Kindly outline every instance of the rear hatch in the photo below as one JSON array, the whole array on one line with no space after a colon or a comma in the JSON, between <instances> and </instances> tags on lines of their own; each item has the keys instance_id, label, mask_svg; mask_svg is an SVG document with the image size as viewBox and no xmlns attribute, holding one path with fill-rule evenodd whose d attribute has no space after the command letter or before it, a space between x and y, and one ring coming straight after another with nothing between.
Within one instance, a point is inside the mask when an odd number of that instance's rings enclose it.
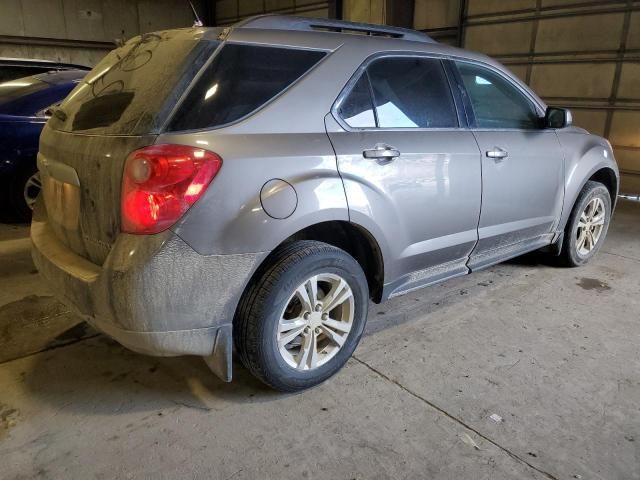
<instances>
[{"instance_id":1,"label":"rear hatch","mask_svg":"<svg viewBox=\"0 0 640 480\"><path fill-rule=\"evenodd\" d=\"M49 120L40 139L39 165L43 178L43 195L50 225L58 239L77 254L97 264L103 264L120 230L120 198L123 167L127 156L134 150L153 143L176 103L193 78L216 48L218 42L202 39L205 30L196 28L158 32L137 37L107 55L70 94Z\"/></svg>"}]
</instances>

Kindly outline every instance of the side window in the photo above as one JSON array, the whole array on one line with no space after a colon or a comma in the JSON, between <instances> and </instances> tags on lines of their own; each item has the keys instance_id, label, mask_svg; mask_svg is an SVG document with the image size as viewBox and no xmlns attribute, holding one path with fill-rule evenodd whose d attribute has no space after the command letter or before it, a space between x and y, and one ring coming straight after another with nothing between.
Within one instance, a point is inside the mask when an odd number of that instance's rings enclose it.
<instances>
[{"instance_id":1,"label":"side window","mask_svg":"<svg viewBox=\"0 0 640 480\"><path fill-rule=\"evenodd\" d=\"M172 120L169 126L170 131L218 127L237 120L257 110L296 81L324 57L326 52L308 50L228 43L224 45L189 93Z\"/></svg>"},{"instance_id":2,"label":"side window","mask_svg":"<svg viewBox=\"0 0 640 480\"><path fill-rule=\"evenodd\" d=\"M452 94L441 61L436 59L413 57L390 57L374 61L368 68L369 76L371 82L379 127L384 128L442 128L459 127Z\"/></svg>"},{"instance_id":3,"label":"side window","mask_svg":"<svg viewBox=\"0 0 640 480\"><path fill-rule=\"evenodd\" d=\"M456 62L465 87L468 93L473 107L477 127L493 129L505 128L526 129L539 129L540 122L538 115L532 103L514 86L502 77L488 69L483 67L464 62Z\"/></svg>"},{"instance_id":4,"label":"side window","mask_svg":"<svg viewBox=\"0 0 640 480\"><path fill-rule=\"evenodd\" d=\"M340 116L350 127L357 128L372 128L376 126L368 78L365 72L360 78L349 93L342 102L338 110Z\"/></svg>"}]
</instances>

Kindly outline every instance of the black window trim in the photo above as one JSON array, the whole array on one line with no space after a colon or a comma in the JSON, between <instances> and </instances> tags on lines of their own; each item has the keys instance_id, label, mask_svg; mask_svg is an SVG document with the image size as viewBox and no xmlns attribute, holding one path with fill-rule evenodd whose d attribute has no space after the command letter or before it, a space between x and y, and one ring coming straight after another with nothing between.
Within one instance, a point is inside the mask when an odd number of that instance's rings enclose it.
<instances>
[{"instance_id":1,"label":"black window trim","mask_svg":"<svg viewBox=\"0 0 640 480\"><path fill-rule=\"evenodd\" d=\"M220 42L209 58L193 78L190 84L182 94L169 114L167 118L161 127L158 135L167 134L186 134L210 131L228 127L239 123L251 117L268 106L298 84L328 58L333 51L322 48L317 48L268 43L241 41L229 41L225 40ZM174 116L178 111L192 90L218 55L224 46L229 44L249 46L277 48L302 51L301 50L321 52L325 54L320 60L284 89L256 109L237 119L223 124L194 129L172 130L167 130L172 121Z\"/></svg>"},{"instance_id":2,"label":"black window trim","mask_svg":"<svg viewBox=\"0 0 640 480\"><path fill-rule=\"evenodd\" d=\"M457 69L451 60L443 57L442 62L447 79L454 101L460 127L468 130L472 124L469 118L465 101L465 92L459 88L459 79Z\"/></svg>"},{"instance_id":3,"label":"black window trim","mask_svg":"<svg viewBox=\"0 0 640 480\"><path fill-rule=\"evenodd\" d=\"M542 124L546 110L544 106L537 101L528 90L524 88L494 66L487 63L462 57L450 57L451 68L455 73L456 81L463 97L463 102L469 123L469 128L474 131L517 131L521 132L544 131L546 130ZM456 63L467 63L485 69L498 76L523 95L534 109L540 119L540 127L536 129L528 128L499 128L477 127L473 106L468 92L465 86L460 72Z\"/></svg>"},{"instance_id":4,"label":"black window trim","mask_svg":"<svg viewBox=\"0 0 640 480\"><path fill-rule=\"evenodd\" d=\"M379 127L379 121L377 109L375 104L375 100L373 88L371 80L368 69L365 69L360 77L366 77L367 88L369 92L370 98L369 98L374 118L375 128L378 129ZM357 84L358 79L355 83Z\"/></svg>"},{"instance_id":5,"label":"black window trim","mask_svg":"<svg viewBox=\"0 0 640 480\"><path fill-rule=\"evenodd\" d=\"M446 67L446 61L449 57L448 56L430 52L396 51L392 52L380 52L367 57L361 65L356 70L347 82L336 99L331 109L331 113L334 118L343 129L348 132L378 131L383 132L424 132L447 131L459 131L468 129L465 119L465 112L461 104L456 101L456 93ZM379 127L376 110L374 105L374 112L376 123L376 127L350 127L341 117L339 113L339 108L352 89L363 74L367 75L367 77L372 99L373 101L373 95L371 82L368 76L368 66L375 61L384 58L425 58L439 60L444 71L452 97L458 123L458 127Z\"/></svg>"}]
</instances>

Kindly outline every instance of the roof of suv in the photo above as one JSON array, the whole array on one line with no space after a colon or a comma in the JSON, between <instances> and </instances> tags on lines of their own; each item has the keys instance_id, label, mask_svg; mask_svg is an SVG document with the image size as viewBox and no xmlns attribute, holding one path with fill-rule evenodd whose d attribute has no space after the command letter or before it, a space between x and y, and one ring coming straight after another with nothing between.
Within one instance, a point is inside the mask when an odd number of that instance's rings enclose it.
<instances>
[{"instance_id":1,"label":"roof of suv","mask_svg":"<svg viewBox=\"0 0 640 480\"><path fill-rule=\"evenodd\" d=\"M500 63L486 55L458 48L437 42L423 32L409 29L328 19L322 19L280 15L260 15L243 20L229 27L205 29L204 37L240 42L288 46L335 51L339 49L346 49L357 57L365 58L380 52L420 52L446 57L470 60L490 65L504 73L531 95L540 106L545 104L526 84Z\"/></svg>"},{"instance_id":2,"label":"roof of suv","mask_svg":"<svg viewBox=\"0 0 640 480\"><path fill-rule=\"evenodd\" d=\"M320 31L336 33L357 34L363 36L372 36L393 39L398 39L428 43L436 43L432 38L423 33L415 30L397 27L345 21L339 20L266 14L248 18L236 24L232 28L250 28L274 30Z\"/></svg>"},{"instance_id":3,"label":"roof of suv","mask_svg":"<svg viewBox=\"0 0 640 480\"><path fill-rule=\"evenodd\" d=\"M497 62L482 54L468 51L437 42L423 32L404 28L327 19L322 19L280 15L261 15L248 18L229 27L207 29L204 37L253 43L275 44L324 49L332 51L345 46L376 52L383 51L403 51L426 52L471 59L499 66Z\"/></svg>"}]
</instances>

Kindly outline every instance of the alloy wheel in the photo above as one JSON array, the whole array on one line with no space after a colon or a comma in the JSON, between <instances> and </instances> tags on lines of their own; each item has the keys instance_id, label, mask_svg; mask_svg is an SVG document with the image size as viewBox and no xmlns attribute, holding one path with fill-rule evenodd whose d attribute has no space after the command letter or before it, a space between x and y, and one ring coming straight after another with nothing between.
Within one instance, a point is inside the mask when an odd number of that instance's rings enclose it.
<instances>
[{"instance_id":1,"label":"alloy wheel","mask_svg":"<svg viewBox=\"0 0 640 480\"><path fill-rule=\"evenodd\" d=\"M35 174L28 178L26 182L23 190L24 200L27 206L32 210L33 210L37 197L39 194L42 187L41 182L40 173L36 172Z\"/></svg>"},{"instance_id":2,"label":"alloy wheel","mask_svg":"<svg viewBox=\"0 0 640 480\"><path fill-rule=\"evenodd\" d=\"M600 238L604 228L606 218L606 211L604 201L598 197L594 197L587 205L581 215L579 221L576 234L576 245L578 253L582 256L588 255L596 246Z\"/></svg>"},{"instance_id":3,"label":"alloy wheel","mask_svg":"<svg viewBox=\"0 0 640 480\"><path fill-rule=\"evenodd\" d=\"M282 313L278 324L277 341L278 351L288 365L298 370L310 370L320 367L328 362L340 351L348 336L353 324L355 304L353 293L348 283L339 275L328 273L322 273L310 277L298 286L290 297Z\"/></svg>"}]
</instances>

